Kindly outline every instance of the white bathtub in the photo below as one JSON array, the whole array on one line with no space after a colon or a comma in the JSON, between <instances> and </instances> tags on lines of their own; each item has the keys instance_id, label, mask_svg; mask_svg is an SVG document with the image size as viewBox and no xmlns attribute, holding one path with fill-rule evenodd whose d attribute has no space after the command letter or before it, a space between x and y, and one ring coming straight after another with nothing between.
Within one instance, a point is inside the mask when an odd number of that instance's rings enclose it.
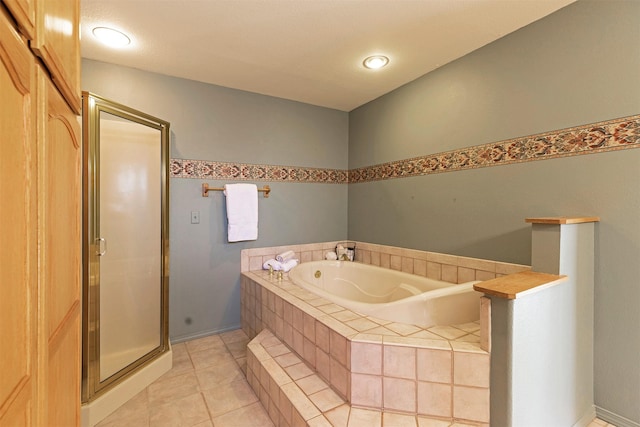
<instances>
[{"instance_id":1,"label":"white bathtub","mask_svg":"<svg viewBox=\"0 0 640 427\"><path fill-rule=\"evenodd\" d=\"M441 281L361 263L342 261L314 261L300 264L289 272L289 278L293 283L341 306L363 314L395 322L414 324L425 327L468 323L479 319L480 293L473 290L473 285L478 281L457 284Z\"/></svg>"}]
</instances>

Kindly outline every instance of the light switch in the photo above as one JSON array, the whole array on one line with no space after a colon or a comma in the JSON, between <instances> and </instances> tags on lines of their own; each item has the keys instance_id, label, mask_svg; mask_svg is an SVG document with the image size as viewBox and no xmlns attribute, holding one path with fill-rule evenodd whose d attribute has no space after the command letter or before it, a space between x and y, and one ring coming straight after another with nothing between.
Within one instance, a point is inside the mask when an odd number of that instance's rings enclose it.
<instances>
[{"instance_id":1,"label":"light switch","mask_svg":"<svg viewBox=\"0 0 640 427\"><path fill-rule=\"evenodd\" d=\"M191 211L191 223L194 224L199 224L200 222L200 212L198 211Z\"/></svg>"}]
</instances>

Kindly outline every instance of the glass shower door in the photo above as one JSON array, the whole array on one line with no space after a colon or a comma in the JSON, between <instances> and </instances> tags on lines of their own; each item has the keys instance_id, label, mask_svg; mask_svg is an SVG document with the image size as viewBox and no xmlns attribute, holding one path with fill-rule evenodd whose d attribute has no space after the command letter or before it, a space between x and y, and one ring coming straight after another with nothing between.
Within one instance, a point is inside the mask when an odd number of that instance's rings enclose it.
<instances>
[{"instance_id":1,"label":"glass shower door","mask_svg":"<svg viewBox=\"0 0 640 427\"><path fill-rule=\"evenodd\" d=\"M88 93L83 93L83 128L85 143L83 254L84 271L83 284L83 401L87 402L168 350L168 136L169 124L140 112Z\"/></svg>"},{"instance_id":2,"label":"glass shower door","mask_svg":"<svg viewBox=\"0 0 640 427\"><path fill-rule=\"evenodd\" d=\"M100 236L104 245L100 259L100 381L103 381L160 345L161 283L161 159L160 131L137 123L118 121L117 117L102 111L100 121L100 201L99 222Z\"/></svg>"}]
</instances>

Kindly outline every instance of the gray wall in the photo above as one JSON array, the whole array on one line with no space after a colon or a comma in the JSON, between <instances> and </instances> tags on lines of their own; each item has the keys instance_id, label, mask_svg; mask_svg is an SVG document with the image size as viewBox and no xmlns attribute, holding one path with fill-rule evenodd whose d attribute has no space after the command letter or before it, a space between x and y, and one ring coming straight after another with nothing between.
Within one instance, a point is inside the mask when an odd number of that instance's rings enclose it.
<instances>
[{"instance_id":1,"label":"gray wall","mask_svg":"<svg viewBox=\"0 0 640 427\"><path fill-rule=\"evenodd\" d=\"M530 227L523 222L525 217L555 215L597 215L602 218L596 229L595 313L595 401L600 413L623 424L624 418L640 424L640 263L640 150L627 150L401 179L349 185L349 239L520 263L530 263ZM360 167L616 118L640 113L640 1L580 1L470 54L349 113L349 168Z\"/></svg>"},{"instance_id":2,"label":"gray wall","mask_svg":"<svg viewBox=\"0 0 640 427\"><path fill-rule=\"evenodd\" d=\"M226 162L347 169L348 113L137 70L89 60L82 60L82 89L89 91L171 122L171 157L178 158ZM347 186L331 184L268 182L272 189L270 198L259 197L259 237L257 241L228 243L226 239L226 210L224 196L219 192L211 192L209 198L202 198L200 187L203 180L172 178L170 182L170 335L174 341L239 327L240 323L239 278L241 249L248 248L345 239L347 232ZM190 211L200 211L200 225L190 224ZM211 186L222 186L226 181L207 181Z\"/></svg>"}]
</instances>

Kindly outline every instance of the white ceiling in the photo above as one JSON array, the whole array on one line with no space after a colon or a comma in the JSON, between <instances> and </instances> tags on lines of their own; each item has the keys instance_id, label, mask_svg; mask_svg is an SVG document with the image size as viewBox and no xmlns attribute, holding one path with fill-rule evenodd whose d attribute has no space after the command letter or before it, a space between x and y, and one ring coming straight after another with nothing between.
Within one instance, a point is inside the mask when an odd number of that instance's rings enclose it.
<instances>
[{"instance_id":1,"label":"white ceiling","mask_svg":"<svg viewBox=\"0 0 640 427\"><path fill-rule=\"evenodd\" d=\"M345 111L349 111L569 4L576 0L81 0L82 57L169 75L298 101ZM110 26L126 33L134 40L128 48L113 50L104 47L95 40L90 31L96 26ZM373 71L362 68L362 59L372 54L384 54L390 58L390 65L380 70Z\"/></svg>"}]
</instances>

